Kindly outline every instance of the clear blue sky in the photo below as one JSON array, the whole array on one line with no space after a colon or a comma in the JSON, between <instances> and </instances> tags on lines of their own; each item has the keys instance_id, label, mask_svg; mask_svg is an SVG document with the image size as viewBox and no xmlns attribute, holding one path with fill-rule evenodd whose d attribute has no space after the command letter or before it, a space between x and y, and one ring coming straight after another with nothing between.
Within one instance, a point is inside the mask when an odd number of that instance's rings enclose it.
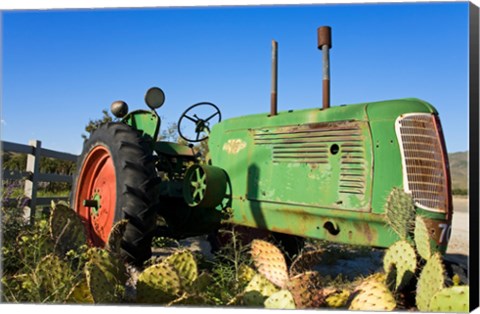
<instances>
[{"instance_id":1,"label":"clear blue sky","mask_svg":"<svg viewBox=\"0 0 480 314\"><path fill-rule=\"evenodd\" d=\"M31 11L2 11L2 140L27 143L29 139L41 139L43 147L79 154L83 143L81 136L89 119L100 117L102 109L108 108L113 100L122 99L133 109L146 108L142 98L149 87L158 85L166 92L166 103L158 112L164 119L164 125L176 121L185 108L199 101L210 101L220 106L224 118L269 111L271 39L279 41L279 110L321 107L321 53L316 47L316 28L323 25L332 26L333 46L331 53L331 105L349 104L410 97L421 98L433 104L440 113L449 152L466 151L468 145L468 2L453 3L355 4L331 4L251 7L213 7L141 9L102 9Z\"/></svg>"}]
</instances>

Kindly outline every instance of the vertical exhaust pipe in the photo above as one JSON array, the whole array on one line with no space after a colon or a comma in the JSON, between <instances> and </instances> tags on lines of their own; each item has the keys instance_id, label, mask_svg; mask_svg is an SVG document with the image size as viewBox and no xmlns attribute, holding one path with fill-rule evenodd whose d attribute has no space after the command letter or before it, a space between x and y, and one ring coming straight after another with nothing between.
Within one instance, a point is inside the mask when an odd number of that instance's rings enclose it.
<instances>
[{"instance_id":1,"label":"vertical exhaust pipe","mask_svg":"<svg viewBox=\"0 0 480 314\"><path fill-rule=\"evenodd\" d=\"M323 109L328 109L330 106L330 71L329 50L332 46L331 41L331 27L327 26L322 26L317 29L318 45L318 49L322 50L323 56Z\"/></svg>"},{"instance_id":2,"label":"vertical exhaust pipe","mask_svg":"<svg viewBox=\"0 0 480 314\"><path fill-rule=\"evenodd\" d=\"M274 116L277 115L277 85L278 77L277 73L278 67L277 59L278 55L278 43L274 40L272 40L272 60L271 81L271 97L270 116Z\"/></svg>"}]
</instances>

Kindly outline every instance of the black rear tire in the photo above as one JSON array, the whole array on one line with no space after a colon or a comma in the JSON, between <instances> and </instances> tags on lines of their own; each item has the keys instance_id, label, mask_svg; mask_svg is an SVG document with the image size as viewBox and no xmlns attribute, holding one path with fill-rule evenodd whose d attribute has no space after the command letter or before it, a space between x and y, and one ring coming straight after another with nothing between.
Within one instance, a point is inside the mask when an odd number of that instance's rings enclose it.
<instances>
[{"instance_id":1,"label":"black rear tire","mask_svg":"<svg viewBox=\"0 0 480 314\"><path fill-rule=\"evenodd\" d=\"M156 196L154 192L153 185L156 175L150 140L143 138L140 132L123 123L114 122L102 125L92 133L89 139L85 141L83 150L78 161L77 175L75 179L72 197L72 204L78 213L86 212L85 208L81 209L82 200L78 196L80 190L87 188L82 182L82 175L95 170L87 169L83 170L89 155L95 148L101 147L109 152L115 172L115 196L116 200L114 208L102 208L98 210L114 211L114 223L125 218L129 220L122 241L121 252L126 261L133 264L140 265L152 256L151 243L156 226ZM90 214L81 214L87 225L87 229L93 230L92 222L89 218ZM89 236L95 236L90 232Z\"/></svg>"}]
</instances>

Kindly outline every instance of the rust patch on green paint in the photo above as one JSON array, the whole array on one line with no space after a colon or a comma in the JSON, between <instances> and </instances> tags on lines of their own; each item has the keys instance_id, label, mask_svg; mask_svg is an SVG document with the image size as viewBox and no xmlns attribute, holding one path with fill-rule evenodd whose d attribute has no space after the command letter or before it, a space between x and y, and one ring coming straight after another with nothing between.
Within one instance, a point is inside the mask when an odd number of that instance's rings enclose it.
<instances>
[{"instance_id":1,"label":"rust patch on green paint","mask_svg":"<svg viewBox=\"0 0 480 314\"><path fill-rule=\"evenodd\" d=\"M223 146L223 150L227 152L229 154L237 154L242 150L246 148L246 142L240 139L229 139Z\"/></svg>"}]
</instances>

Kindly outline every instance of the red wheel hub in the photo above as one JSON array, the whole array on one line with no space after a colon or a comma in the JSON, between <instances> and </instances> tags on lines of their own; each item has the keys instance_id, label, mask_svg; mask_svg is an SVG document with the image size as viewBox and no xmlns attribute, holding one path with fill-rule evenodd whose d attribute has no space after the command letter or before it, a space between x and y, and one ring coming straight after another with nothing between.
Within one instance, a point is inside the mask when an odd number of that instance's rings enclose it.
<instances>
[{"instance_id":1,"label":"red wheel hub","mask_svg":"<svg viewBox=\"0 0 480 314\"><path fill-rule=\"evenodd\" d=\"M74 205L77 212L86 223L89 239L94 246L102 246L106 243L115 218L116 196L116 179L114 163L109 150L103 146L95 146L86 157L79 175L78 179L76 192L74 200Z\"/></svg>"}]
</instances>

